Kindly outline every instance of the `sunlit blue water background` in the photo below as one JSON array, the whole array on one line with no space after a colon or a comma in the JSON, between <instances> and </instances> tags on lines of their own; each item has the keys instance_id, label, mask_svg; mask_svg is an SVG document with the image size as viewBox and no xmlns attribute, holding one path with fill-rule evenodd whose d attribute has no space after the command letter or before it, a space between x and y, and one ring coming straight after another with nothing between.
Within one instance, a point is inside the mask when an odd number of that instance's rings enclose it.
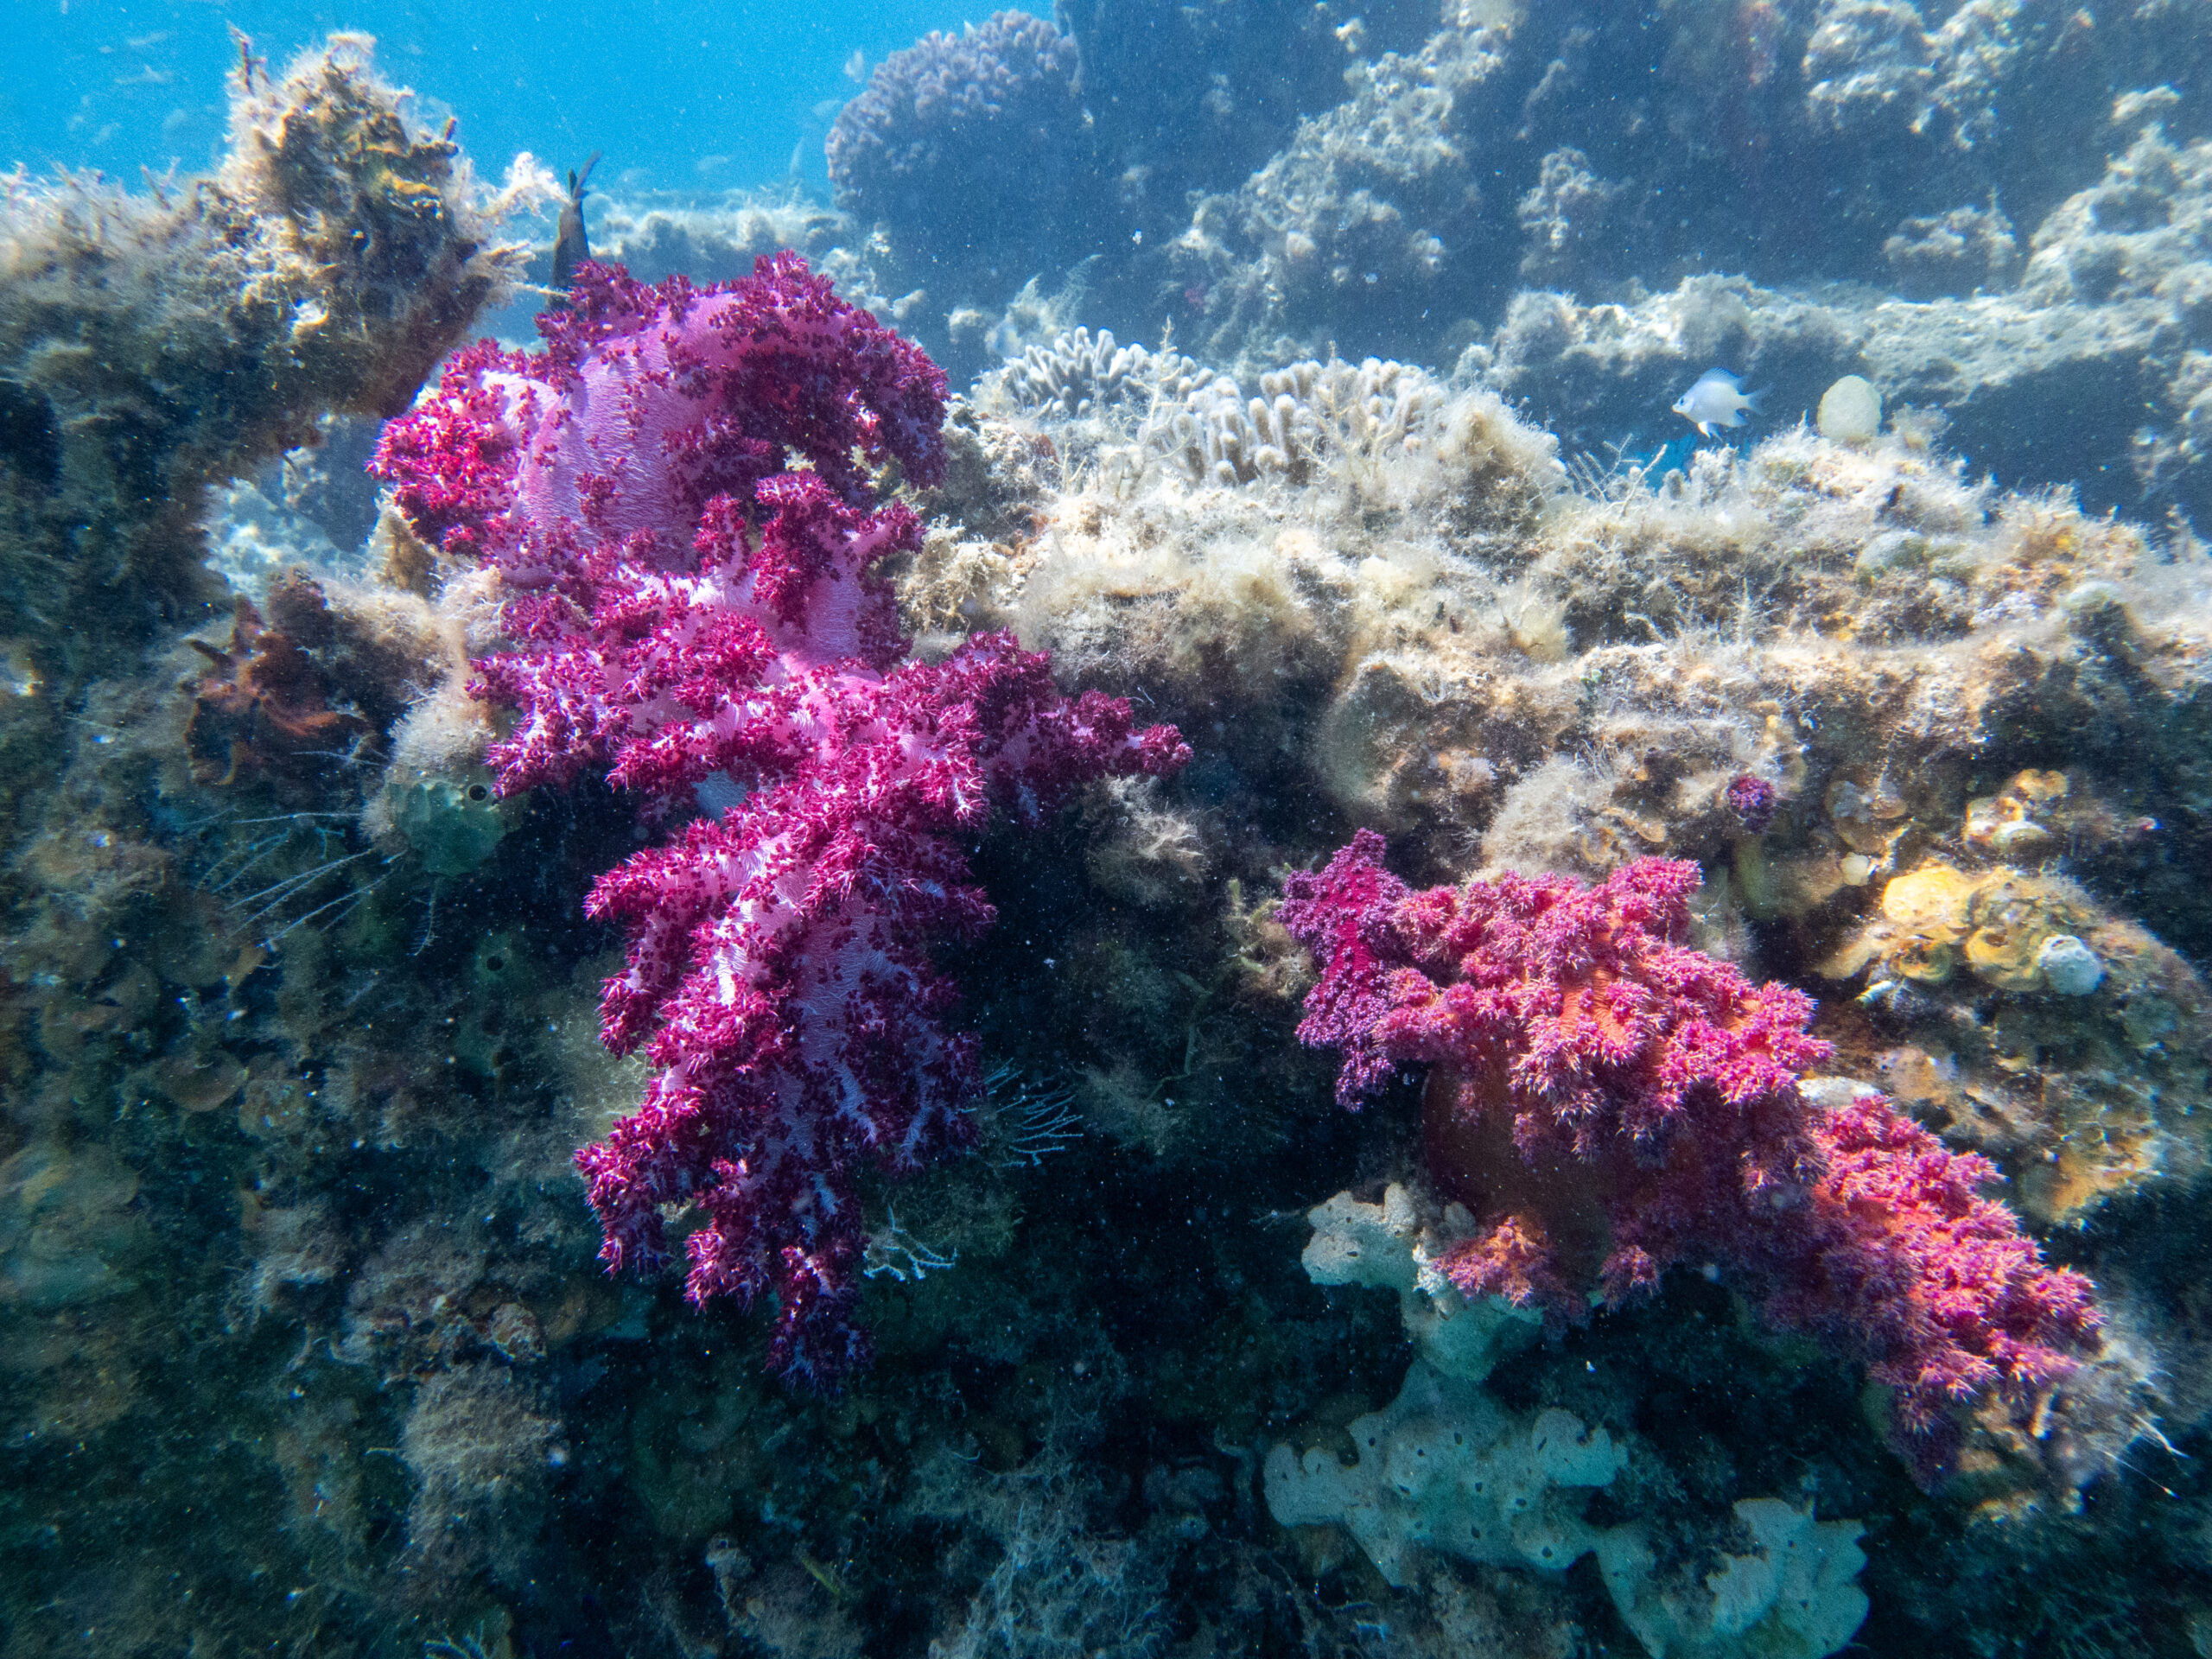
<instances>
[{"instance_id":1,"label":"sunlit blue water background","mask_svg":"<svg viewBox=\"0 0 2212 1659\"><path fill-rule=\"evenodd\" d=\"M599 185L633 191L773 186L794 175L823 188L822 138L838 106L858 90L854 54L865 69L931 29L956 29L969 13L943 0L798 4L779 0L632 0L596 4L472 4L360 0L340 5L183 0L4 0L5 67L0 67L0 166L94 168L135 183L140 168L193 172L219 158L227 70L238 59L232 25L276 66L334 29L363 30L378 37L379 69L415 89L429 111L461 115L460 137L484 170L495 173L516 150L529 149L558 169L602 149Z\"/></svg>"}]
</instances>

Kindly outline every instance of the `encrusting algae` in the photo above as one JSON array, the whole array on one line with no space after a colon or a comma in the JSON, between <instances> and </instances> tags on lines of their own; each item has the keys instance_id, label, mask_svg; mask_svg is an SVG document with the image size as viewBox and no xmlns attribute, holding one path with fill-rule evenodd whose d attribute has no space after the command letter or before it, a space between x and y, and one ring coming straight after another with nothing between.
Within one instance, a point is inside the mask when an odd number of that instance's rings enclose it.
<instances>
[{"instance_id":1,"label":"encrusting algae","mask_svg":"<svg viewBox=\"0 0 2212 1659\"><path fill-rule=\"evenodd\" d=\"M2197 1110L2212 1073L2212 1005L2190 965L2137 923L2115 916L2076 880L1994 861L1999 854L2047 848L2088 818L2063 772L2024 770L1997 794L1971 800L1959 842L1993 861L1970 869L1933 857L1883 885L1878 908L1817 966L1826 979L1865 982L1857 1003L1879 1015L1876 1027L1858 1033L1861 1054L1882 1035L1908 1039L1867 1055L1885 1086L1936 1121L1951 1139L1986 1150L2014 1173L2021 1204L2044 1221L2080 1224L2094 1205L2149 1184L2193 1179L2205 1167L2210 1127Z\"/></svg>"}]
</instances>

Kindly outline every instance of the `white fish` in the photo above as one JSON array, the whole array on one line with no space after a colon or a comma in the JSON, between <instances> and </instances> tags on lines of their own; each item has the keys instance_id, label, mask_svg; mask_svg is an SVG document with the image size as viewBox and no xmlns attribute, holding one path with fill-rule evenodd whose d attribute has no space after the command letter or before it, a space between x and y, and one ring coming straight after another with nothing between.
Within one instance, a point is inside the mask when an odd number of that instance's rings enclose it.
<instances>
[{"instance_id":1,"label":"white fish","mask_svg":"<svg viewBox=\"0 0 2212 1659\"><path fill-rule=\"evenodd\" d=\"M856 48L844 64L843 72L848 78L857 83L865 80L866 63L864 53Z\"/></svg>"},{"instance_id":2,"label":"white fish","mask_svg":"<svg viewBox=\"0 0 2212 1659\"><path fill-rule=\"evenodd\" d=\"M1757 411L1760 393L1743 393L1738 376L1716 367L1708 371L1673 405L1673 411L1691 422L1703 436L1710 436L1714 428L1734 428L1745 423L1745 410Z\"/></svg>"}]
</instances>

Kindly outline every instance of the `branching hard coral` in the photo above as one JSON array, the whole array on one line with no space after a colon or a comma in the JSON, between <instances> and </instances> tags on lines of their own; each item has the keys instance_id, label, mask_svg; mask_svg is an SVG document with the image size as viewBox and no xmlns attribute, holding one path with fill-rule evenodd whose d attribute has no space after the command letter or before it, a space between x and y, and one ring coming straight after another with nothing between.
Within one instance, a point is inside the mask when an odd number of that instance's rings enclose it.
<instances>
[{"instance_id":1,"label":"branching hard coral","mask_svg":"<svg viewBox=\"0 0 2212 1659\"><path fill-rule=\"evenodd\" d=\"M664 810L715 797L732 803L599 880L587 908L630 931L630 966L604 987L604 1037L617 1052L643 1049L658 1069L639 1109L580 1154L613 1270L666 1261L665 1211L691 1205L706 1218L688 1237L690 1299L775 1297L774 1363L789 1376L829 1384L867 1351L853 1319L865 1235L855 1180L864 1166L905 1173L970 1141L976 1044L941 1027L955 996L928 960L933 941L976 937L994 912L969 880L962 842L999 806L1033 825L1089 779L1173 770L1189 757L1171 728L1134 731L1128 703L1092 693L1063 701L1042 658L984 634L937 663L906 662L888 585L870 565L919 544L921 524L903 502L874 507L872 471L893 463L922 486L941 475L944 378L919 350L844 302L789 252L737 283L695 289L680 276L648 289L618 271L586 265L568 309L540 319L547 348L530 356L484 342L457 357L432 398L388 428L377 463L421 531L498 569L516 648L484 662L480 691L520 716L489 757L506 792L598 769Z\"/></svg>"},{"instance_id":2,"label":"branching hard coral","mask_svg":"<svg viewBox=\"0 0 2212 1659\"><path fill-rule=\"evenodd\" d=\"M521 250L499 243L492 226L517 196L486 197L450 134L422 131L404 114L404 96L372 73L366 37L338 35L278 77L243 76L232 95L231 155L213 175L136 197L93 179L7 180L0 232L0 493L9 528L0 548L0 597L22 613L72 618L75 651L118 633L133 634L201 597L198 520L206 488L316 436L318 416L331 411L380 416L397 413L484 305L499 296L519 269ZM533 176L525 165L515 179L525 196Z\"/></svg>"},{"instance_id":3,"label":"branching hard coral","mask_svg":"<svg viewBox=\"0 0 2212 1659\"><path fill-rule=\"evenodd\" d=\"M1118 346L1111 332L1077 328L1006 364L985 394L986 401L1027 416L1097 423L1097 436L1081 447L1121 488L1133 487L1156 467L1186 485L1233 487L1280 477L1297 485L1334 479L1367 497L1382 494L1384 470L1391 462L1483 442L1477 426L1510 429L1513 419L1492 397L1454 391L1417 365L1369 359L1356 365L1335 359L1299 361L1258 375L1256 397L1249 395L1236 378L1168 348L1154 353L1140 343ZM1541 434L1525 433L1530 454L1501 457L1500 474L1513 461L1540 473L1550 456Z\"/></svg>"},{"instance_id":4,"label":"branching hard coral","mask_svg":"<svg viewBox=\"0 0 2212 1659\"><path fill-rule=\"evenodd\" d=\"M1331 798L1369 823L1470 839L1497 807L1498 791L1542 749L1508 732L1536 706L1524 700L1508 715L1493 700L1527 661L1557 662L1571 646L1557 600L1471 556L1508 568L1527 563L1567 485L1553 442L1479 387L1455 389L1412 365L1313 360L1266 372L1254 388L1179 357L1077 332L1011 365L982 389L972 418L991 442L993 475L1025 481L1019 458L1049 443L1061 475L1021 485L1041 533L976 582L944 561L922 561L900 586L910 616L1011 622L1083 682L1142 687L1186 727L1236 710L1220 729L1247 769L1295 756Z\"/></svg>"},{"instance_id":5,"label":"branching hard coral","mask_svg":"<svg viewBox=\"0 0 2212 1659\"><path fill-rule=\"evenodd\" d=\"M1319 874L1291 875L1278 918L1321 960L1300 1037L1343 1054L1338 1098L1354 1108L1399 1067L1427 1065L1424 1140L1431 1176L1476 1213L1478 1230L1437 1263L1466 1296L1497 1294L1567 1320L1650 1291L1670 1265L1706 1261L1742 1274L1780 1325L1819 1334L1861 1357L1895 1397L1894 1438L1923 1481L1945 1473L1962 1435L1955 1408L1992 1389L2024 1395L2063 1376L2098 1342L2088 1280L2046 1265L2009 1210L1980 1196L1998 1172L1980 1156L1955 1154L1875 1096L1818 1112L1800 1093L1799 1078L1833 1051L1805 1033L1811 1002L1781 984L1754 986L1732 967L1681 945L1697 871L1679 861L1643 860L1592 889L1557 878L1511 877L1412 893L1382 868L1382 838L1364 830Z\"/></svg>"},{"instance_id":6,"label":"branching hard coral","mask_svg":"<svg viewBox=\"0 0 2212 1659\"><path fill-rule=\"evenodd\" d=\"M1050 411L1066 417L1086 417L1116 404L1132 403L1141 411L1160 396L1178 397L1189 389L1177 383L1203 372L1192 359L1169 349L1154 354L1139 341L1119 346L1110 330L1101 329L1095 337L1086 327L1058 334L1049 343L1027 345L1020 357L1009 359L996 374L999 392L1024 413L1034 416Z\"/></svg>"}]
</instances>

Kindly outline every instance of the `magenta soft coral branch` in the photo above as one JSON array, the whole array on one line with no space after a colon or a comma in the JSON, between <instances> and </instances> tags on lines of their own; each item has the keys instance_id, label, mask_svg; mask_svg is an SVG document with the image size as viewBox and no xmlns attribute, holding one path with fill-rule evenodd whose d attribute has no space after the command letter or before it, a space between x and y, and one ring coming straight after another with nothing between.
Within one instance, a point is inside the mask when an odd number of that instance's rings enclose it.
<instances>
[{"instance_id":1,"label":"magenta soft coral branch","mask_svg":"<svg viewBox=\"0 0 2212 1659\"><path fill-rule=\"evenodd\" d=\"M846 303L789 252L728 285L639 284L617 270L585 266L569 309L541 318L545 349L528 355L483 343L456 356L436 391L385 430L376 464L420 531L499 570L513 649L484 663L478 694L517 710L513 729L490 753L504 792L594 771L653 802L689 806L703 785L740 799L601 878L586 907L629 931L628 968L604 987L603 1035L618 1052L642 1048L657 1069L639 1108L579 1154L612 1270L664 1265L669 1212L692 1207L688 1296L776 1301L771 1361L789 1376L826 1384L866 1354L854 1314L865 1234L855 1179L864 1167L902 1174L968 1142L977 1071L973 1039L945 1031L956 993L931 968L931 948L978 936L994 919L959 846L997 808L1033 824L1090 779L1175 769L1190 755L1171 727L1135 730L1126 701L1058 694L1046 660L1000 633L976 637L939 664L911 662L877 560L919 547L921 523L902 502L875 505L873 473L890 461L917 485L941 476L944 376L920 351Z\"/></svg>"},{"instance_id":2,"label":"magenta soft coral branch","mask_svg":"<svg viewBox=\"0 0 2212 1659\"><path fill-rule=\"evenodd\" d=\"M1874 1095L1819 1111L1803 1097L1799 1079L1833 1052L1806 1032L1813 1004L1787 986L1753 984L1732 966L1682 945L1696 867L1672 861L1639 860L1592 889L1557 877L1513 877L1414 893L1383 869L1382 837L1363 830L1319 873L1290 876L1279 918L1321 964L1300 1035L1342 1053L1338 1098L1353 1108L1402 1067L1428 1065L1423 1135L1431 1177L1474 1212L1477 1230L1440 1260L1440 1269L1468 1295L1497 1294L1568 1320L1647 1291L1676 1262L1726 1264L1783 1325L1816 1333L1859 1357L1894 1394L1896 1440L1923 1481L1937 1478L1954 1460L1961 1429L1955 1409L1993 1389L2024 1395L2063 1375L2098 1344L2088 1281L2046 1265L2010 1210L1982 1196L1999 1172L1981 1157L1956 1154Z\"/></svg>"}]
</instances>

